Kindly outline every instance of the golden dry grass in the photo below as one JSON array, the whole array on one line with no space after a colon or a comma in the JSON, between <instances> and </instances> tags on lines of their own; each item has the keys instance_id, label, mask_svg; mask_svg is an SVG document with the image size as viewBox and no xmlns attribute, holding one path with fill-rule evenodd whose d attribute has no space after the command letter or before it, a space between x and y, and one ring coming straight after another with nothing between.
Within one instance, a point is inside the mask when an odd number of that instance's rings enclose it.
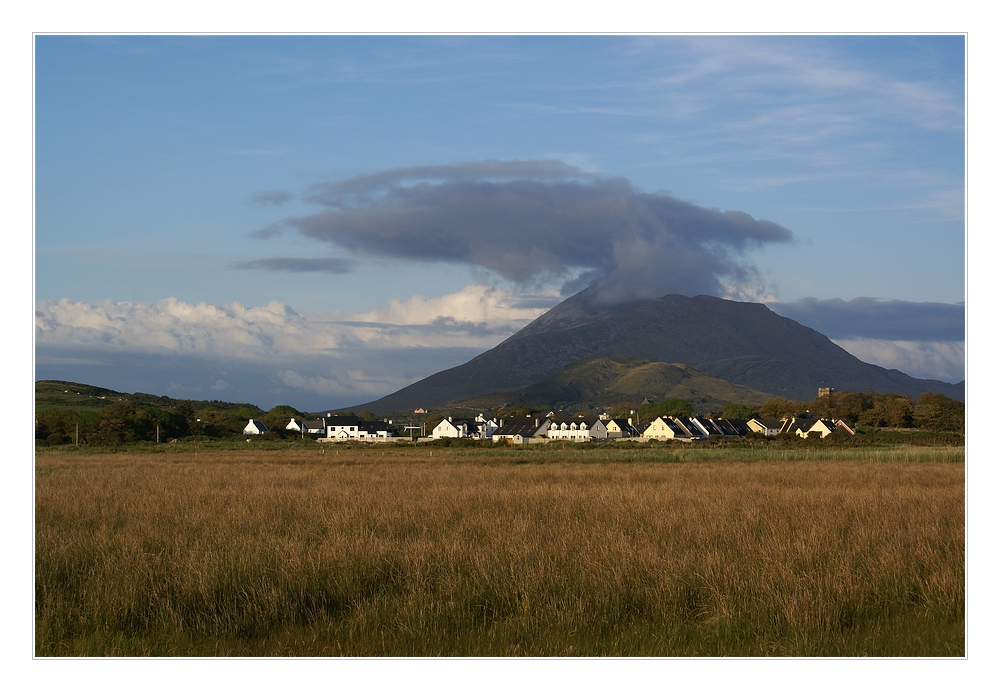
<instances>
[{"instance_id":1,"label":"golden dry grass","mask_svg":"<svg viewBox=\"0 0 1000 692\"><path fill-rule=\"evenodd\" d=\"M625 655L658 656L719 655L951 656L964 655L964 463L934 461L601 462L597 451L526 455L441 449L390 448L383 450L299 450L100 455L39 455L36 461L36 654L41 655Z\"/></svg>"}]
</instances>

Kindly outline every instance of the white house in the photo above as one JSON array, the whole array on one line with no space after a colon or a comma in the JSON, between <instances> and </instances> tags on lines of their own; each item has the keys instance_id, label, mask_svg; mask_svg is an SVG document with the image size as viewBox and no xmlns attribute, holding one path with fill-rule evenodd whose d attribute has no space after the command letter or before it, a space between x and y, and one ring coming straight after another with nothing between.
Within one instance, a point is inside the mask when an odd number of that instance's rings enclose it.
<instances>
[{"instance_id":1,"label":"white house","mask_svg":"<svg viewBox=\"0 0 1000 692\"><path fill-rule=\"evenodd\" d=\"M350 416L332 416L325 419L326 437L334 439L355 439L359 437L359 426L360 422L356 417Z\"/></svg>"},{"instance_id":2,"label":"white house","mask_svg":"<svg viewBox=\"0 0 1000 692\"><path fill-rule=\"evenodd\" d=\"M680 422L675 419L667 417L659 417L650 423L643 433L644 438L661 440L674 439L690 441L692 437L691 433Z\"/></svg>"},{"instance_id":3,"label":"white house","mask_svg":"<svg viewBox=\"0 0 1000 692\"><path fill-rule=\"evenodd\" d=\"M536 418L528 418L515 419L511 422L502 425L494 431L491 437L493 442L505 442L511 444L522 444L531 440L545 437L552 422L547 418L540 421Z\"/></svg>"},{"instance_id":4,"label":"white house","mask_svg":"<svg viewBox=\"0 0 1000 692\"><path fill-rule=\"evenodd\" d=\"M478 428L475 420L466 418L454 418L450 416L438 423L431 432L430 437L433 439L478 437Z\"/></svg>"},{"instance_id":5,"label":"white house","mask_svg":"<svg viewBox=\"0 0 1000 692\"><path fill-rule=\"evenodd\" d=\"M284 429L308 434L326 434L326 427L324 419L309 420L299 419L293 417Z\"/></svg>"},{"instance_id":6,"label":"white house","mask_svg":"<svg viewBox=\"0 0 1000 692\"><path fill-rule=\"evenodd\" d=\"M251 418L243 431L243 435L256 435L268 432L268 428L260 421L255 421Z\"/></svg>"},{"instance_id":7,"label":"white house","mask_svg":"<svg viewBox=\"0 0 1000 692\"><path fill-rule=\"evenodd\" d=\"M574 418L554 418L546 433L547 437L552 440L590 441L596 439L606 440L608 436L608 429L603 421L599 419L578 417Z\"/></svg>"},{"instance_id":8,"label":"white house","mask_svg":"<svg viewBox=\"0 0 1000 692\"><path fill-rule=\"evenodd\" d=\"M807 430L798 429L797 434L801 437L805 438L811 436L817 435L821 438L824 438L838 430L843 430L852 436L856 433L842 420L819 419Z\"/></svg>"}]
</instances>

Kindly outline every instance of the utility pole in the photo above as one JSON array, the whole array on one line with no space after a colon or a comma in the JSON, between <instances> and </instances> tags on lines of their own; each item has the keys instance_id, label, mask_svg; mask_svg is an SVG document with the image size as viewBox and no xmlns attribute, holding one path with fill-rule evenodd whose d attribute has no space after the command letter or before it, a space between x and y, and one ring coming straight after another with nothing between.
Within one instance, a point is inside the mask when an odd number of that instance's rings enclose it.
<instances>
[{"instance_id":1,"label":"utility pole","mask_svg":"<svg viewBox=\"0 0 1000 692\"><path fill-rule=\"evenodd\" d=\"M156 443L159 443L160 439L160 428L158 423L157 422L156 429Z\"/></svg>"},{"instance_id":2,"label":"utility pole","mask_svg":"<svg viewBox=\"0 0 1000 692\"><path fill-rule=\"evenodd\" d=\"M77 422L75 426L75 445L79 447L79 423Z\"/></svg>"}]
</instances>

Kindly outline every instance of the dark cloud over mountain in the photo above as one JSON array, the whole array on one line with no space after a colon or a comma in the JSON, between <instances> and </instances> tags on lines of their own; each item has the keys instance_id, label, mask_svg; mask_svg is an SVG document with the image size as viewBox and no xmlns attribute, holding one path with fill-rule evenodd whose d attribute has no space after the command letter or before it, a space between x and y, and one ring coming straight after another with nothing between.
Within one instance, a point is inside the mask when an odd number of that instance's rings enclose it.
<instances>
[{"instance_id":1,"label":"dark cloud over mountain","mask_svg":"<svg viewBox=\"0 0 1000 692\"><path fill-rule=\"evenodd\" d=\"M792 232L774 223L755 219L746 213L703 208L662 193L639 192L625 178L601 178L559 161L483 161L390 170L316 186L306 200L326 207L314 214L286 219L285 223L309 238L377 256L470 264L516 282L565 281L567 293L597 280L601 298L606 302L651 298L673 292L688 295L723 293L723 283L737 283L755 278L756 270L746 259L745 252L770 243L791 241Z\"/></svg>"},{"instance_id":2,"label":"dark cloud over mountain","mask_svg":"<svg viewBox=\"0 0 1000 692\"><path fill-rule=\"evenodd\" d=\"M965 341L965 305L956 304L894 300L880 301L872 298L860 297L847 301L839 299L821 300L810 298L795 302L769 304L770 308L781 315L813 328L831 338L866 338L899 341Z\"/></svg>"}]
</instances>

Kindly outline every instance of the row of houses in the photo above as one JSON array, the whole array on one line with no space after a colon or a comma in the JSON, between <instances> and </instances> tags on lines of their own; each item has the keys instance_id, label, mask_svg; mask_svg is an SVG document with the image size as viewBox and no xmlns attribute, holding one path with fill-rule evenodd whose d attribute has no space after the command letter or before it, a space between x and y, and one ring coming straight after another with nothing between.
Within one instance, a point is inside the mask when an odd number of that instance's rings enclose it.
<instances>
[{"instance_id":1,"label":"row of houses","mask_svg":"<svg viewBox=\"0 0 1000 692\"><path fill-rule=\"evenodd\" d=\"M824 438L840 429L853 436L854 432L845 422L806 416L780 420L760 419L756 418L748 421L702 417L659 417L649 423L641 423L630 418L590 417L563 417L551 413L544 418L519 418L506 423L486 420L481 416L476 419L447 419L438 424L431 433L431 439L465 437L519 444L527 442L542 442L566 440L583 442L633 438L666 440L671 439L688 441L705 439L742 437L751 433L759 433L768 436L790 433L804 438L813 436Z\"/></svg>"},{"instance_id":2,"label":"row of houses","mask_svg":"<svg viewBox=\"0 0 1000 692\"><path fill-rule=\"evenodd\" d=\"M292 417L284 430L300 433L303 436L317 437L335 440L363 440L374 441L392 438L392 421L365 421L352 416L330 416L309 421ZM262 422L249 419L249 424L244 428L243 435L256 435L268 432L268 428Z\"/></svg>"},{"instance_id":3,"label":"row of houses","mask_svg":"<svg viewBox=\"0 0 1000 692\"><path fill-rule=\"evenodd\" d=\"M564 440L582 442L622 439L693 440L741 437L751 433L773 436L788 433L803 437L825 437L839 430L854 436L854 431L843 421L804 416L782 419L755 418L747 421L696 416L684 417L660 417L642 424L632 418L561 416L551 412L544 418L533 417L519 418L508 421L484 418L481 414L475 418L445 417L432 430L428 439L459 438L518 444ZM330 440L350 440L373 441L387 440L393 437L392 421L364 421L353 416L329 416L315 420L291 419L284 429ZM244 431L245 435L260 434L268 430L261 422L251 419Z\"/></svg>"}]
</instances>

